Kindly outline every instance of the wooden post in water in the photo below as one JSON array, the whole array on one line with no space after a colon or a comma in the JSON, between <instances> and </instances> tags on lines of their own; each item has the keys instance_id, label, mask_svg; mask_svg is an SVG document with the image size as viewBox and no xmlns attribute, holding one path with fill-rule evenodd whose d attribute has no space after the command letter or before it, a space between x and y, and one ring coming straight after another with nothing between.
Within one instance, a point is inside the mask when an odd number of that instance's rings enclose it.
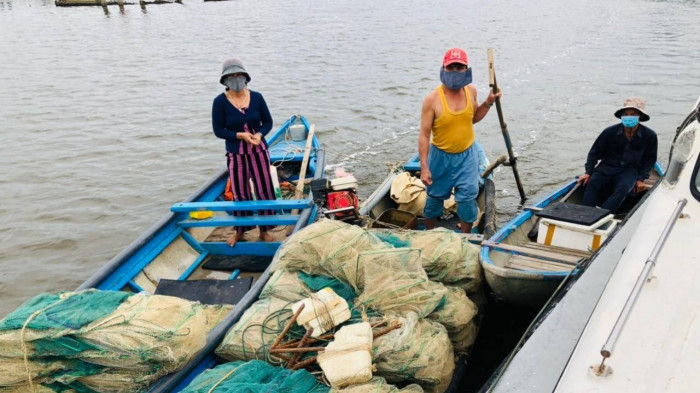
<instances>
[{"instance_id":1,"label":"wooden post in water","mask_svg":"<svg viewBox=\"0 0 700 393\"><path fill-rule=\"evenodd\" d=\"M500 102L500 98L497 97L495 101L500 125L507 149L509 158L509 165L512 167L516 183L521 199L521 204L527 199L517 170L516 159L512 149L512 145L506 123L505 123ZM490 85L492 88L495 95L498 91L493 60L493 48L488 48L487 53L488 57Z\"/></svg>"}]
</instances>

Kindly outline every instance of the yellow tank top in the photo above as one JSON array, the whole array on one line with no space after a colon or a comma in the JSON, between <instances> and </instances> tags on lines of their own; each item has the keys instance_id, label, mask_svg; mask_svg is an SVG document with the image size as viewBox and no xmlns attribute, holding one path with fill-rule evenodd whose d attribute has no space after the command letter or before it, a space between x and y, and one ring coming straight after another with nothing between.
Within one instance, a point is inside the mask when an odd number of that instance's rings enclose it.
<instances>
[{"instance_id":1,"label":"yellow tank top","mask_svg":"<svg viewBox=\"0 0 700 393\"><path fill-rule=\"evenodd\" d=\"M449 107L446 100L442 84L438 89L439 95L442 105L442 114L438 118L434 120L432 128L432 144L438 148L448 153L461 153L470 147L473 143L475 138L473 128L474 107L472 103L469 89L465 85L465 89L467 103L465 108L458 112L453 112Z\"/></svg>"}]
</instances>

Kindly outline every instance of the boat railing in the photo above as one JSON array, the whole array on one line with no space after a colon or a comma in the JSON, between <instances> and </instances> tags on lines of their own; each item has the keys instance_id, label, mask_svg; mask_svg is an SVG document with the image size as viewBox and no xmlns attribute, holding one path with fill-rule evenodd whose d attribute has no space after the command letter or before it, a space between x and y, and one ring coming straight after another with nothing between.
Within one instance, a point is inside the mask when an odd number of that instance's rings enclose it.
<instances>
[{"instance_id":1,"label":"boat railing","mask_svg":"<svg viewBox=\"0 0 700 393\"><path fill-rule=\"evenodd\" d=\"M655 246L645 263L644 267L637 280L617 320L600 352L603 357L601 364L594 371L599 375L607 375L606 369L604 363L606 359L611 357L616 343L619 338L627 320L645 283L648 279L656 264L656 261L668 238L683 209L688 202L685 198L678 201L677 205L655 245Z\"/></svg>"}]
</instances>

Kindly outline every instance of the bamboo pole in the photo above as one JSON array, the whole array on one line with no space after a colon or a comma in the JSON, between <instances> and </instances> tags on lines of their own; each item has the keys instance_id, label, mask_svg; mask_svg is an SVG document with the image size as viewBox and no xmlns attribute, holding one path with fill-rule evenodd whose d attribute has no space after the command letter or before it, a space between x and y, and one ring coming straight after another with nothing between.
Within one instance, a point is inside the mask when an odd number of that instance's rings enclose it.
<instances>
[{"instance_id":1,"label":"bamboo pole","mask_svg":"<svg viewBox=\"0 0 700 393\"><path fill-rule=\"evenodd\" d=\"M512 149L512 145L507 126L504 120L500 99L497 97L495 101L500 125L504 140L507 148L509 159L509 165L512 167L516 183L521 199L521 203L527 199L525 193L517 168L516 157L515 157ZM490 86L491 86L495 95L498 91L493 56L493 48L488 48L487 53L488 57Z\"/></svg>"}]
</instances>

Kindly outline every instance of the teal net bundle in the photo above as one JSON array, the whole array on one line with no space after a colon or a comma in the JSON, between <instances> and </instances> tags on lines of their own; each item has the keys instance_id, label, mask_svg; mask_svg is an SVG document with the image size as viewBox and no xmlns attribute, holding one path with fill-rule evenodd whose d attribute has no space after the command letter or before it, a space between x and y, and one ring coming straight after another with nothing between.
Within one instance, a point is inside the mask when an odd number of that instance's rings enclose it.
<instances>
[{"instance_id":1,"label":"teal net bundle","mask_svg":"<svg viewBox=\"0 0 700 393\"><path fill-rule=\"evenodd\" d=\"M367 313L371 323L380 320L401 322L401 327L373 340L373 361L376 366L375 376L385 378L390 383L415 383L427 392L441 392L449 385L455 365L455 354L466 352L473 343L477 333L476 317L479 309L466 295L472 291L477 292L481 282L481 271L478 262L478 248L469 244L458 235L449 231L383 231L369 230L332 220L323 220L307 227L286 240L273 259L272 275L261 292L259 300L251 306L229 332L217 350L218 356L230 360L262 360L279 365L282 361L268 353L269 348L292 315L291 306L302 299L313 297L318 290L329 287L346 300L351 307L352 318L332 331L345 325L361 321L361 312ZM285 339L298 339L303 335L304 329L295 325ZM381 390L384 385L380 383L374 387ZM324 341L313 345L324 346Z\"/></svg>"},{"instance_id":2,"label":"teal net bundle","mask_svg":"<svg viewBox=\"0 0 700 393\"><path fill-rule=\"evenodd\" d=\"M207 333L220 318L225 309L221 307L204 308L199 304L174 297L109 291L88 290L80 292L68 292L57 294L43 294L31 299L0 321L0 393L17 389L26 391L127 392L140 391L162 376L178 369L204 346Z\"/></svg>"},{"instance_id":3,"label":"teal net bundle","mask_svg":"<svg viewBox=\"0 0 700 393\"><path fill-rule=\"evenodd\" d=\"M184 389L181 393L248 393L271 392L300 393L327 393L330 389L305 370L292 371L281 367L273 366L262 361L253 360L248 362L236 361L220 365L199 375Z\"/></svg>"}]
</instances>

